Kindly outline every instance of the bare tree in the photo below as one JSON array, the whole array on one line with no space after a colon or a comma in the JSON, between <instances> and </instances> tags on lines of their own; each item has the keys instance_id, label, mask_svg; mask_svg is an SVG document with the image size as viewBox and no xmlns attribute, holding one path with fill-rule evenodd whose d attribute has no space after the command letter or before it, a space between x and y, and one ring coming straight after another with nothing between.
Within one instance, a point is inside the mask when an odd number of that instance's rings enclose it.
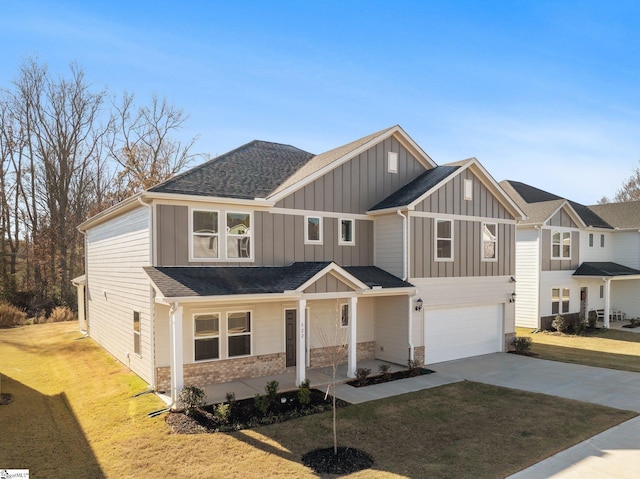
<instances>
[{"instance_id":1,"label":"bare tree","mask_svg":"<svg viewBox=\"0 0 640 479\"><path fill-rule=\"evenodd\" d=\"M114 105L114 118L112 124L112 140L109 147L109 154L123 169L115 176L118 192L118 201L172 177L187 167L195 155L190 154L190 150L197 138L193 139L185 145L170 136L181 129L188 117L179 109L168 103L166 99L160 100L156 95L152 96L151 105L136 107L133 94L124 93L119 103Z\"/></svg>"},{"instance_id":2,"label":"bare tree","mask_svg":"<svg viewBox=\"0 0 640 479\"><path fill-rule=\"evenodd\" d=\"M624 182L622 187L618 190L614 198L614 201L619 202L623 202L640 200L640 168L635 168L632 175Z\"/></svg>"}]
</instances>

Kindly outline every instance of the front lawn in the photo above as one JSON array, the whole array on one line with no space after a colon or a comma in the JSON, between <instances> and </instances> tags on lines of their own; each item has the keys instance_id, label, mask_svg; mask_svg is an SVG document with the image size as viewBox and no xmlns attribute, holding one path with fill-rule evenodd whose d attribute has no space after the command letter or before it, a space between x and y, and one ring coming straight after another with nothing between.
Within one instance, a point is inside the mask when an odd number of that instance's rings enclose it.
<instances>
[{"instance_id":1,"label":"front lawn","mask_svg":"<svg viewBox=\"0 0 640 479\"><path fill-rule=\"evenodd\" d=\"M602 329L592 330L581 336L562 334L551 332L541 332L533 334L531 328L516 328L517 335L530 337L532 341L531 350L538 358L605 368L636 372L640 372L640 334L610 329Z\"/></svg>"},{"instance_id":2,"label":"front lawn","mask_svg":"<svg viewBox=\"0 0 640 479\"><path fill-rule=\"evenodd\" d=\"M29 468L33 477L146 477L207 478L318 477L300 463L303 453L332 444L330 412L234 433L183 435L171 433L163 415L150 419L145 414L164 406L154 395L132 396L146 388L144 383L101 350L91 339L80 339L73 323L57 323L0 330L0 392L12 394L12 402L0 406L0 468ZM632 417L636 414L600 406L469 382L460 383L339 409L339 444L356 447L374 456L374 468L347 477L502 478Z\"/></svg>"}]
</instances>

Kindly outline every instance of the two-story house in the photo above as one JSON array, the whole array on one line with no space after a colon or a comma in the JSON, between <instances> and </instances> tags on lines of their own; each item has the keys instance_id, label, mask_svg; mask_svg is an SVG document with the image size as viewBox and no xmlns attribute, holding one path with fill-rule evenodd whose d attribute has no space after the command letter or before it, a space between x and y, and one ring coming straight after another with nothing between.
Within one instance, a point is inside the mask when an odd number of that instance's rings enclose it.
<instances>
[{"instance_id":1,"label":"two-story house","mask_svg":"<svg viewBox=\"0 0 640 479\"><path fill-rule=\"evenodd\" d=\"M431 363L504 350L514 334L515 224L524 214L475 158L440 167L397 125L316 156L289 145L254 141L207 162L101 212L80 226L86 237L86 273L77 283L89 335L156 389L170 391L174 401L183 385L203 385L295 371L297 383L305 380L307 368L326 367L336 329L346 336L348 374L354 375L359 360L376 358L404 365L410 359Z\"/></svg>"},{"instance_id":2,"label":"two-story house","mask_svg":"<svg viewBox=\"0 0 640 479\"><path fill-rule=\"evenodd\" d=\"M591 314L600 316L607 328L611 319L640 316L640 302L638 297L640 273L640 217L637 203L624 203L590 206L585 206L520 182L504 180L501 185L526 214L527 218L518 222L516 242L516 325L537 329L550 329L552 320L559 314L585 319Z\"/></svg>"}]
</instances>

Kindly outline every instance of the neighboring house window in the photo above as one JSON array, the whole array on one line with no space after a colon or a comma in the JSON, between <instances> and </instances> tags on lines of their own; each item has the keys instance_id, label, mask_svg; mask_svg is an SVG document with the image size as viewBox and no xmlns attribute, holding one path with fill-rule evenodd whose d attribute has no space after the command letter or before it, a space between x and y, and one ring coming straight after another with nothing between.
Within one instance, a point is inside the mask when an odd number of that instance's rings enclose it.
<instances>
[{"instance_id":1,"label":"neighboring house window","mask_svg":"<svg viewBox=\"0 0 640 479\"><path fill-rule=\"evenodd\" d=\"M594 237L593 233L590 233L589 236L589 247L593 247L594 243Z\"/></svg>"},{"instance_id":2,"label":"neighboring house window","mask_svg":"<svg viewBox=\"0 0 640 479\"><path fill-rule=\"evenodd\" d=\"M219 215L218 211L192 210L192 254L194 259L214 259L219 257L219 224L218 219Z\"/></svg>"},{"instance_id":3,"label":"neighboring house window","mask_svg":"<svg viewBox=\"0 0 640 479\"><path fill-rule=\"evenodd\" d=\"M194 315L194 339L195 361L211 360L220 358L220 315L217 313L210 313L208 314L200 314Z\"/></svg>"},{"instance_id":4,"label":"neighboring house window","mask_svg":"<svg viewBox=\"0 0 640 479\"><path fill-rule=\"evenodd\" d=\"M603 299L604 297L604 286L602 285L600 285L599 290L599 295L600 299Z\"/></svg>"},{"instance_id":5,"label":"neighboring house window","mask_svg":"<svg viewBox=\"0 0 640 479\"><path fill-rule=\"evenodd\" d=\"M339 242L339 244L344 245L355 245L354 219L340 219Z\"/></svg>"},{"instance_id":6,"label":"neighboring house window","mask_svg":"<svg viewBox=\"0 0 640 479\"><path fill-rule=\"evenodd\" d=\"M228 349L228 357L246 356L251 355L251 314L248 310L244 312L236 312L228 313L227 317Z\"/></svg>"},{"instance_id":7,"label":"neighboring house window","mask_svg":"<svg viewBox=\"0 0 640 479\"><path fill-rule=\"evenodd\" d=\"M134 354L141 355L140 329L140 312L134 311L133 314L133 328L134 350Z\"/></svg>"},{"instance_id":8,"label":"neighboring house window","mask_svg":"<svg viewBox=\"0 0 640 479\"><path fill-rule=\"evenodd\" d=\"M308 216L305 219L306 226L305 231L305 243L310 244L322 244L322 217Z\"/></svg>"},{"instance_id":9,"label":"neighboring house window","mask_svg":"<svg viewBox=\"0 0 640 479\"><path fill-rule=\"evenodd\" d=\"M569 306L570 292L569 288L553 288L552 291L552 314L569 313Z\"/></svg>"},{"instance_id":10,"label":"neighboring house window","mask_svg":"<svg viewBox=\"0 0 640 479\"><path fill-rule=\"evenodd\" d=\"M234 258L251 258L251 214L239 212L226 212L226 245L227 259Z\"/></svg>"},{"instance_id":11,"label":"neighboring house window","mask_svg":"<svg viewBox=\"0 0 640 479\"><path fill-rule=\"evenodd\" d=\"M343 327L347 327L349 323L349 305L350 304L346 303L341 305L340 309L341 313L341 326Z\"/></svg>"},{"instance_id":12,"label":"neighboring house window","mask_svg":"<svg viewBox=\"0 0 640 479\"><path fill-rule=\"evenodd\" d=\"M452 220L436 220L436 260L449 260L453 259L453 224Z\"/></svg>"},{"instance_id":13,"label":"neighboring house window","mask_svg":"<svg viewBox=\"0 0 640 479\"><path fill-rule=\"evenodd\" d=\"M605 236L606 235L602 234L600 236L600 246L603 247L605 246Z\"/></svg>"},{"instance_id":14,"label":"neighboring house window","mask_svg":"<svg viewBox=\"0 0 640 479\"><path fill-rule=\"evenodd\" d=\"M391 173L397 173L398 169L398 153L396 152L388 152L388 172Z\"/></svg>"},{"instance_id":15,"label":"neighboring house window","mask_svg":"<svg viewBox=\"0 0 640 479\"><path fill-rule=\"evenodd\" d=\"M497 224L493 223L483 223L482 232L482 260L493 260L497 259Z\"/></svg>"},{"instance_id":16,"label":"neighboring house window","mask_svg":"<svg viewBox=\"0 0 640 479\"><path fill-rule=\"evenodd\" d=\"M552 231L552 258L559 259L571 259L571 232L566 232Z\"/></svg>"},{"instance_id":17,"label":"neighboring house window","mask_svg":"<svg viewBox=\"0 0 640 479\"><path fill-rule=\"evenodd\" d=\"M473 181L470 179L465 179L464 182L464 200L472 200L473 192Z\"/></svg>"}]
</instances>

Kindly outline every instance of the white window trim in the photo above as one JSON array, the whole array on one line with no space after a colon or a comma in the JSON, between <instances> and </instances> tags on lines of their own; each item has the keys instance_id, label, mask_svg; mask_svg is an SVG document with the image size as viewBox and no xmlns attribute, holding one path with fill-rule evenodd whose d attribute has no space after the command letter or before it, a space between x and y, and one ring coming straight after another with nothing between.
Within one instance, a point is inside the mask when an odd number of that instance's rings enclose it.
<instances>
[{"instance_id":1,"label":"white window trim","mask_svg":"<svg viewBox=\"0 0 640 479\"><path fill-rule=\"evenodd\" d=\"M605 235L603 234L601 234L600 241L600 247L604 248L605 246Z\"/></svg>"},{"instance_id":2,"label":"white window trim","mask_svg":"<svg viewBox=\"0 0 640 479\"><path fill-rule=\"evenodd\" d=\"M464 200L469 201L473 199L473 180L471 179L464 179L464 191L463 196Z\"/></svg>"},{"instance_id":3,"label":"white window trim","mask_svg":"<svg viewBox=\"0 0 640 479\"><path fill-rule=\"evenodd\" d=\"M344 303L340 303L339 307L340 317L340 327L343 328L348 328L351 317L351 313L350 309L349 304L348 302L342 302ZM342 318L342 314L344 306L346 306L347 310L347 324L343 324Z\"/></svg>"},{"instance_id":4,"label":"white window trim","mask_svg":"<svg viewBox=\"0 0 640 479\"><path fill-rule=\"evenodd\" d=\"M203 363L223 360L222 335L222 323L221 325L222 314L218 312L200 311L192 313L192 324L193 332L192 330L193 344L193 363ZM200 336L196 336L196 316L217 315L218 317L218 335ZM215 358L196 360L196 349L195 344L197 340L204 339L212 339L214 338L218 338L218 358Z\"/></svg>"},{"instance_id":5,"label":"white window trim","mask_svg":"<svg viewBox=\"0 0 640 479\"><path fill-rule=\"evenodd\" d=\"M304 224L305 232L305 244L319 245L323 244L323 217L321 216L306 215ZM313 240L309 238L309 231L308 227L309 223L309 219L313 218L317 218L319 221L319 240Z\"/></svg>"},{"instance_id":6,"label":"white window trim","mask_svg":"<svg viewBox=\"0 0 640 479\"><path fill-rule=\"evenodd\" d=\"M593 233L589 233L588 241L588 245L589 247L593 247L594 245L594 235Z\"/></svg>"},{"instance_id":7,"label":"white window trim","mask_svg":"<svg viewBox=\"0 0 640 479\"><path fill-rule=\"evenodd\" d=\"M225 342L226 358L231 360L253 356L254 347L253 342L253 320L254 316L252 310L236 310L232 311L226 311L226 319L224 327L226 333ZM229 315L233 314L236 313L249 313L249 333L246 332L234 334L229 333L228 328ZM229 338L234 337L241 336L245 336L249 334L249 343L250 351L248 355L229 356Z\"/></svg>"},{"instance_id":8,"label":"white window trim","mask_svg":"<svg viewBox=\"0 0 640 479\"><path fill-rule=\"evenodd\" d=\"M556 260L570 260L572 256L572 232L567 230L559 229L551 229L550 242L551 249L550 253L551 259ZM559 232L560 236L560 242L559 244L560 256L554 256L553 250L554 242L554 234ZM565 234L569 234L569 256L563 256L564 246L563 242L563 238Z\"/></svg>"},{"instance_id":9,"label":"white window trim","mask_svg":"<svg viewBox=\"0 0 640 479\"><path fill-rule=\"evenodd\" d=\"M387 171L390 173L396 174L398 171L398 153L389 151L388 154L387 163Z\"/></svg>"},{"instance_id":10,"label":"white window trim","mask_svg":"<svg viewBox=\"0 0 640 479\"><path fill-rule=\"evenodd\" d=\"M223 249L224 257L223 261L230 262L252 262L254 259L254 237L253 233L254 229L254 223L253 212L249 211L224 210L224 251ZM228 231L227 222L227 214L245 214L249 216L249 227L247 228L249 233L245 235L230 235ZM238 238L247 237L249 241L249 253L248 257L227 258L227 244L229 237L234 238Z\"/></svg>"},{"instance_id":11,"label":"white window trim","mask_svg":"<svg viewBox=\"0 0 640 479\"><path fill-rule=\"evenodd\" d=\"M558 315L569 314L571 310L571 288L567 287L559 286L561 287L552 287L550 290L550 296L551 300L550 305L550 311L552 315ZM556 313L553 312L553 306L554 302L553 297L553 290L559 289L558 298L558 312ZM565 296L563 294L566 289L568 292L567 300L568 306L567 311L563 311L563 305Z\"/></svg>"},{"instance_id":12,"label":"white window trim","mask_svg":"<svg viewBox=\"0 0 640 479\"><path fill-rule=\"evenodd\" d=\"M487 222L483 222L481 228L481 261L486 262L498 262L498 256L499 252L498 247L498 227L497 223ZM495 240L493 241L494 245L494 258L485 258L484 253L484 244L485 242L484 237L484 233L483 235L485 225L495 225Z\"/></svg>"},{"instance_id":13,"label":"white window trim","mask_svg":"<svg viewBox=\"0 0 640 479\"><path fill-rule=\"evenodd\" d=\"M142 329L141 314L139 311L133 311L133 336L134 342L133 353L138 357L142 357L142 353L141 332ZM137 332L135 329L135 318L137 314L138 320L139 329ZM138 339L138 343L139 351L135 351L136 335Z\"/></svg>"},{"instance_id":14,"label":"white window trim","mask_svg":"<svg viewBox=\"0 0 640 479\"><path fill-rule=\"evenodd\" d=\"M221 257L220 252L223 251L222 246L222 236L220 232L220 227L221 211L215 209L199 208L189 208L189 260L195 262L208 262L221 261ZM193 239L196 234L194 230L193 217L196 211L212 213L217 213L218 217L218 234L211 233L211 237L218 237L218 253L217 257L196 257L194 250L194 243Z\"/></svg>"},{"instance_id":15,"label":"white window trim","mask_svg":"<svg viewBox=\"0 0 640 479\"><path fill-rule=\"evenodd\" d=\"M356 220L349 218L339 218L338 223L338 244L342 246L355 246L356 240ZM351 231L351 241L346 241L342 240L342 221L347 221L351 223L352 226Z\"/></svg>"},{"instance_id":16,"label":"white window trim","mask_svg":"<svg viewBox=\"0 0 640 479\"><path fill-rule=\"evenodd\" d=\"M447 219L436 218L434 221L434 262L454 262L454 224L453 220ZM451 256L447 258L442 258L438 257L438 239L445 240L449 240L451 244ZM438 222L449 222L451 225L451 238L438 238Z\"/></svg>"}]
</instances>

